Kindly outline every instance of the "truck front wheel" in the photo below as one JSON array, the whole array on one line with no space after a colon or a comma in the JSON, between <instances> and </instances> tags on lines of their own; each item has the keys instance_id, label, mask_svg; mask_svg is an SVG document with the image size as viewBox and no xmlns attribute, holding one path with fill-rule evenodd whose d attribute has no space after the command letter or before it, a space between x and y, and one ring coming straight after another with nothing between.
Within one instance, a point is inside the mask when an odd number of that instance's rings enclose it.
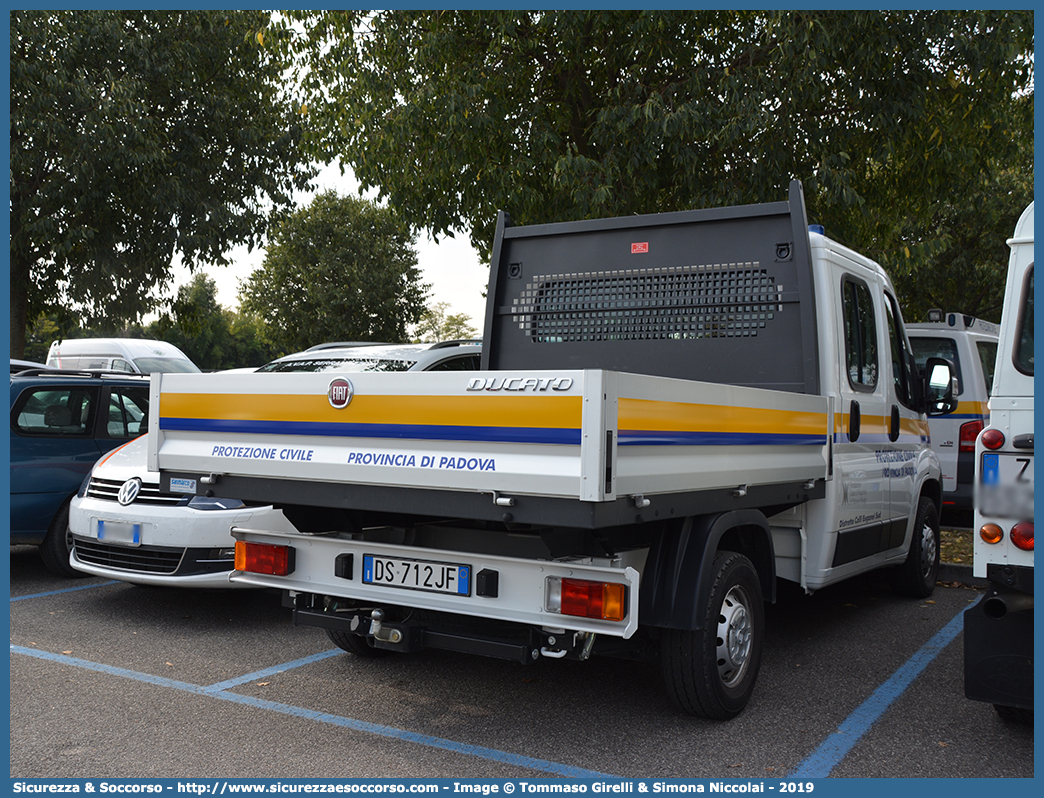
<instances>
[{"instance_id":1,"label":"truck front wheel","mask_svg":"<svg viewBox=\"0 0 1044 798\"><path fill-rule=\"evenodd\" d=\"M938 575L940 556L940 525L938 513L934 502L927 498L921 497L914 524L913 535L907 559L894 573L893 585L898 592L917 598L926 598L933 592Z\"/></svg>"},{"instance_id":2,"label":"truck front wheel","mask_svg":"<svg viewBox=\"0 0 1044 798\"><path fill-rule=\"evenodd\" d=\"M700 630L666 629L661 640L661 661L666 688L673 702L686 713L718 720L729 719L740 713L749 701L759 671L764 630L764 609L761 586L756 570L748 557L732 552L719 552L715 558L707 610Z\"/></svg>"}]
</instances>

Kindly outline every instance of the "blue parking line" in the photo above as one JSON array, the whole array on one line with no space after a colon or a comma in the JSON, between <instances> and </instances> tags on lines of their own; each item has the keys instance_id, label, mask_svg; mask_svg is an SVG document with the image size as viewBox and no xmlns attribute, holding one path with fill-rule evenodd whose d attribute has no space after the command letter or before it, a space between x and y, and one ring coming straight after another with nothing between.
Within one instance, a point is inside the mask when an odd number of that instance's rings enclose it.
<instances>
[{"instance_id":1,"label":"blue parking line","mask_svg":"<svg viewBox=\"0 0 1044 798\"><path fill-rule=\"evenodd\" d=\"M230 688L279 673L326 659L344 653L341 649L333 649L287 663L275 666L201 688L203 692L210 693L222 692Z\"/></svg>"},{"instance_id":2,"label":"blue parking line","mask_svg":"<svg viewBox=\"0 0 1044 798\"><path fill-rule=\"evenodd\" d=\"M89 589L116 584L118 584L118 580L112 580L100 583L96 583L46 592L14 597L10 598L11 603L18 601L36 598L41 598L66 593Z\"/></svg>"},{"instance_id":3,"label":"blue parking line","mask_svg":"<svg viewBox=\"0 0 1044 798\"><path fill-rule=\"evenodd\" d=\"M10 653L23 655L202 696L214 698L254 708L333 725L352 730L500 763L571 778L618 778L613 775L571 766L564 764L418 733L295 706L228 692L217 685L206 687L93 662L69 656L50 653L11 644ZM320 660L341 652L335 649L223 683L242 682Z\"/></svg>"},{"instance_id":4,"label":"blue parking line","mask_svg":"<svg viewBox=\"0 0 1044 798\"><path fill-rule=\"evenodd\" d=\"M792 778L826 778L844 758L860 739L891 705L935 658L963 629L963 608L950 622L937 633L867 698L813 753L796 767L788 776Z\"/></svg>"}]
</instances>

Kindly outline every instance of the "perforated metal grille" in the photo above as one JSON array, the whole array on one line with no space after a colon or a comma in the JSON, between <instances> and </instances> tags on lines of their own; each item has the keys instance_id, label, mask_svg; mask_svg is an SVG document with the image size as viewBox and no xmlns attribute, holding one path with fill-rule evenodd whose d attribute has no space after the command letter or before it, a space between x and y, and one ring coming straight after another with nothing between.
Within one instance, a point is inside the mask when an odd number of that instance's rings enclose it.
<instances>
[{"instance_id":1,"label":"perforated metal grille","mask_svg":"<svg viewBox=\"0 0 1044 798\"><path fill-rule=\"evenodd\" d=\"M766 330L782 310L782 287L756 262L739 263L535 276L513 301L512 318L532 341L540 343L587 341L753 337Z\"/></svg>"}]
</instances>

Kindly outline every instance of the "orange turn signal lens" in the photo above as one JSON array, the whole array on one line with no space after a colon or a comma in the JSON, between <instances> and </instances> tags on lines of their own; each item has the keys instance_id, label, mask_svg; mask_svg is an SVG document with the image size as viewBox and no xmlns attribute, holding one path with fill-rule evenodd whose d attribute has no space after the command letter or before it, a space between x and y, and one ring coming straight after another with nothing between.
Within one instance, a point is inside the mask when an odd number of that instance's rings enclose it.
<instances>
[{"instance_id":1,"label":"orange turn signal lens","mask_svg":"<svg viewBox=\"0 0 1044 798\"><path fill-rule=\"evenodd\" d=\"M286 576L294 570L293 563L293 551L292 547L256 543L245 541L237 541L235 545L235 558L234 562L235 570L243 572L282 576Z\"/></svg>"},{"instance_id":2,"label":"orange turn signal lens","mask_svg":"<svg viewBox=\"0 0 1044 798\"><path fill-rule=\"evenodd\" d=\"M1003 531L999 525L991 523L983 525L978 532L980 537L986 544L995 544L1000 542L1003 538Z\"/></svg>"}]
</instances>

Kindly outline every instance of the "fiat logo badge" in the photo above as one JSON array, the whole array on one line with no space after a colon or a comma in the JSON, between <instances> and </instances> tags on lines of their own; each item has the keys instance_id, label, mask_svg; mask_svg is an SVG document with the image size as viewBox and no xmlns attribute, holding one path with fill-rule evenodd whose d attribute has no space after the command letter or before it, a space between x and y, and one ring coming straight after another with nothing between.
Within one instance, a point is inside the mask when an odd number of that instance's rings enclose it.
<instances>
[{"instance_id":1,"label":"fiat logo badge","mask_svg":"<svg viewBox=\"0 0 1044 798\"><path fill-rule=\"evenodd\" d=\"M138 496L142 486L142 480L136 477L126 481L121 487L117 495L117 499L120 505L127 506L131 504Z\"/></svg>"},{"instance_id":2,"label":"fiat logo badge","mask_svg":"<svg viewBox=\"0 0 1044 798\"><path fill-rule=\"evenodd\" d=\"M348 379L339 377L335 379L329 384L328 392L328 399L331 406L336 409L342 409L350 403L354 394L353 386Z\"/></svg>"}]
</instances>

